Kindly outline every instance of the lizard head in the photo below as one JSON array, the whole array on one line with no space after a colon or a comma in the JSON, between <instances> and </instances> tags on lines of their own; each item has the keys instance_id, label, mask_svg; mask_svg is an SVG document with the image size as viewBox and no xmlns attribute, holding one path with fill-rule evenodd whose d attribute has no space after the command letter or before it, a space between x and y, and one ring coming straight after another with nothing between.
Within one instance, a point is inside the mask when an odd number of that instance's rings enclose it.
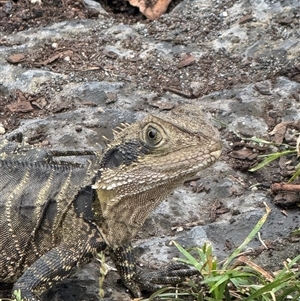
<instances>
[{"instance_id":1,"label":"lizard head","mask_svg":"<svg viewBox=\"0 0 300 301\"><path fill-rule=\"evenodd\" d=\"M131 225L138 228L143 224L145 219L162 200L179 185L216 161L220 155L222 146L218 132L209 122L200 108L192 105L183 105L164 115L149 115L139 122L127 126L116 134L103 156L99 178L93 187L96 189L101 206L102 216L106 219L121 220L126 219L126 226ZM134 232L131 228L130 232Z\"/></svg>"}]
</instances>

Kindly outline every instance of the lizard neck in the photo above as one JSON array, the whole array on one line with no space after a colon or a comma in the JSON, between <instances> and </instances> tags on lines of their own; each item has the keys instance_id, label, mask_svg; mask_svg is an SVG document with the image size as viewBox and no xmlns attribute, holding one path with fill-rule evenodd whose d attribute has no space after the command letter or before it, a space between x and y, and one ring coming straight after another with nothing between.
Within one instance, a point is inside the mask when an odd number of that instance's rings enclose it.
<instances>
[{"instance_id":1,"label":"lizard neck","mask_svg":"<svg viewBox=\"0 0 300 301\"><path fill-rule=\"evenodd\" d=\"M149 214L166 198L173 189L173 187L168 186L166 187L159 187L151 188L141 193L132 194L128 194L120 196L116 190L111 190L97 189L96 192L97 200L94 205L95 209L97 222L104 240L110 247L115 248L119 247L129 242L133 238L144 223Z\"/></svg>"}]
</instances>

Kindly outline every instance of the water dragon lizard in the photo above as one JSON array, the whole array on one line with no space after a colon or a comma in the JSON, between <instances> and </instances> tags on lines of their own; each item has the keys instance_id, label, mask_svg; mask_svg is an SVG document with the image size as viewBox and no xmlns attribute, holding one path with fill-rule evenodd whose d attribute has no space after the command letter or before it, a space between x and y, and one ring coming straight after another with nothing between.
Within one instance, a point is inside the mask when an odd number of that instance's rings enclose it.
<instances>
[{"instance_id":1,"label":"water dragon lizard","mask_svg":"<svg viewBox=\"0 0 300 301\"><path fill-rule=\"evenodd\" d=\"M53 152L35 149L12 153L8 145L2 144L0 150L0 282L14 282L13 290L21 290L21 295L24 300L37 301L41 290L66 277L79 265L90 261L100 250L108 250L126 287L136 296L141 296L141 289L152 289L164 277L171 283L176 283L189 273L189 269L168 271L167 275L162 275L162 271L155 273L138 273L130 241L135 235L151 212L177 187L203 169L213 164L220 156L222 146L218 132L209 122L200 108L192 105L179 106L167 114L148 115L142 120L126 126L115 134L113 139L102 154L95 153L87 163L82 165L55 161ZM65 155L77 154L71 151Z\"/></svg>"}]
</instances>

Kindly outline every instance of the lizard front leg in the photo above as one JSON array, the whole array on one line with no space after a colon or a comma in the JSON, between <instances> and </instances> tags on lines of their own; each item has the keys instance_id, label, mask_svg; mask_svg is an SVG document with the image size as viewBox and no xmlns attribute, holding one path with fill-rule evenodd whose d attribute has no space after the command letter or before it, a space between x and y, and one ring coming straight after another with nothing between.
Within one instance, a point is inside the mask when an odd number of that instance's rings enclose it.
<instances>
[{"instance_id":1,"label":"lizard front leg","mask_svg":"<svg viewBox=\"0 0 300 301\"><path fill-rule=\"evenodd\" d=\"M87 245L84 251L80 245L74 246L64 243L47 252L31 265L23 274L14 285L13 292L16 290L20 290L22 299L28 301L36 301L40 300L36 293L38 291L45 285L50 285L53 283L63 279L70 275L74 268L79 264L88 262L92 257L92 249ZM100 251L99 247L96 251Z\"/></svg>"},{"instance_id":2,"label":"lizard front leg","mask_svg":"<svg viewBox=\"0 0 300 301\"><path fill-rule=\"evenodd\" d=\"M146 269L137 268L136 263L136 259L134 255L133 248L130 243L129 245L124 246L114 249L110 249L110 255L115 264L118 271L124 284L132 293L136 297L141 297L141 290L153 291L157 290L165 285L173 285L178 284L184 281L186 277L188 277L199 274L198 270L189 268L186 264L178 263L174 263L170 264L163 268L157 271L150 271Z\"/></svg>"},{"instance_id":3,"label":"lizard front leg","mask_svg":"<svg viewBox=\"0 0 300 301\"><path fill-rule=\"evenodd\" d=\"M113 249L111 247L109 250L111 259L112 259L124 284L131 292L135 297L140 297L141 295L140 287L136 281L137 274L136 263L136 259L134 254L132 245L128 243L128 245Z\"/></svg>"}]
</instances>

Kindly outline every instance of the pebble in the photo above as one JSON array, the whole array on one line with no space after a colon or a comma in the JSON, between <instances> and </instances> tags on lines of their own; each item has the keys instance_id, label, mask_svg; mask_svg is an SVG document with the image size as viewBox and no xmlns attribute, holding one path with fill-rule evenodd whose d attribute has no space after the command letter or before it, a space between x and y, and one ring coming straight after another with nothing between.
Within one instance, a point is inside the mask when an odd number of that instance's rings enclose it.
<instances>
[{"instance_id":1,"label":"pebble","mask_svg":"<svg viewBox=\"0 0 300 301\"><path fill-rule=\"evenodd\" d=\"M2 126L4 125L0 125L0 135L6 134L5 133L6 131L4 127Z\"/></svg>"},{"instance_id":2,"label":"pebble","mask_svg":"<svg viewBox=\"0 0 300 301\"><path fill-rule=\"evenodd\" d=\"M58 48L58 43L54 42L55 43L52 43L51 47L54 49Z\"/></svg>"}]
</instances>

